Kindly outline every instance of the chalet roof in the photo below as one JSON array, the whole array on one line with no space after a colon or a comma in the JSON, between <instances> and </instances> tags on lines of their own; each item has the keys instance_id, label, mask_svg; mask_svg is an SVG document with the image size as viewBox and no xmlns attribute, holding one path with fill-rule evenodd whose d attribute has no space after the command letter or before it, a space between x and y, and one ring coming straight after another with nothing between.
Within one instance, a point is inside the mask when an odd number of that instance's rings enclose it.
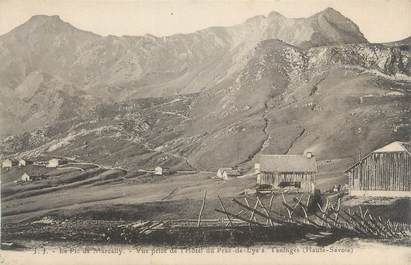
<instances>
[{"instance_id":1,"label":"chalet roof","mask_svg":"<svg viewBox=\"0 0 411 265\"><path fill-rule=\"evenodd\" d=\"M386 153L401 152L405 152L411 155L411 144L409 143L397 141L391 143L373 151L368 154L362 158L345 171L346 172L350 171L353 168L359 164L364 160L370 156L371 154L378 153Z\"/></svg>"},{"instance_id":2,"label":"chalet roof","mask_svg":"<svg viewBox=\"0 0 411 265\"><path fill-rule=\"evenodd\" d=\"M315 157L309 158L303 155L259 155L260 171L271 172L317 172L317 163Z\"/></svg>"},{"instance_id":3,"label":"chalet roof","mask_svg":"<svg viewBox=\"0 0 411 265\"><path fill-rule=\"evenodd\" d=\"M24 173L28 174L30 176L39 176L47 174L49 171L50 173L50 169L48 169L44 167L32 165L29 165L24 168Z\"/></svg>"},{"instance_id":4,"label":"chalet roof","mask_svg":"<svg viewBox=\"0 0 411 265\"><path fill-rule=\"evenodd\" d=\"M224 169L223 172L224 175L224 171L227 175L228 176L237 176L241 175L239 171L238 170L230 169Z\"/></svg>"},{"instance_id":5,"label":"chalet roof","mask_svg":"<svg viewBox=\"0 0 411 265\"><path fill-rule=\"evenodd\" d=\"M68 161L68 159L62 158L51 158L47 161Z\"/></svg>"},{"instance_id":6,"label":"chalet roof","mask_svg":"<svg viewBox=\"0 0 411 265\"><path fill-rule=\"evenodd\" d=\"M34 172L28 173L29 172L25 172L20 176L23 177L25 175L32 177L40 177L44 175L41 174L37 174L39 173L35 174Z\"/></svg>"},{"instance_id":7,"label":"chalet roof","mask_svg":"<svg viewBox=\"0 0 411 265\"><path fill-rule=\"evenodd\" d=\"M18 160L18 161L22 161L33 162L33 160L26 158L21 158L19 159Z\"/></svg>"},{"instance_id":8,"label":"chalet roof","mask_svg":"<svg viewBox=\"0 0 411 265\"><path fill-rule=\"evenodd\" d=\"M169 168L168 167L156 166L155 169L159 168L165 170L169 170Z\"/></svg>"},{"instance_id":9,"label":"chalet roof","mask_svg":"<svg viewBox=\"0 0 411 265\"><path fill-rule=\"evenodd\" d=\"M3 161L3 162L6 161L18 162L18 160L14 158L5 158Z\"/></svg>"}]
</instances>

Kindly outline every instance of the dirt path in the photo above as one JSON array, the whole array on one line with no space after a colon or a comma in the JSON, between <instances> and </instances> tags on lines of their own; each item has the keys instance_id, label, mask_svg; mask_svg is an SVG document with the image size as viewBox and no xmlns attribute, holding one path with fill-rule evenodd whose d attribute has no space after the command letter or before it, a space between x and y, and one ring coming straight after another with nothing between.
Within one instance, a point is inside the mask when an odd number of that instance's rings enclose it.
<instances>
[{"instance_id":1,"label":"dirt path","mask_svg":"<svg viewBox=\"0 0 411 265\"><path fill-rule=\"evenodd\" d=\"M291 142L286 152L284 153L287 154L288 154L294 146L297 141L302 137L303 137L306 131L306 130L307 129L303 128L299 135Z\"/></svg>"},{"instance_id":2,"label":"dirt path","mask_svg":"<svg viewBox=\"0 0 411 265\"><path fill-rule=\"evenodd\" d=\"M243 161L237 164L236 167L237 167L253 160L257 154L258 154L264 150L269 144L270 135L268 131L269 121L270 120L266 117L271 109L268 105L268 103L271 98L268 98L264 104L264 110L262 116L262 117L264 121L264 125L262 129L262 131L264 134L264 138L262 142L260 144L256 151L251 154Z\"/></svg>"},{"instance_id":3,"label":"dirt path","mask_svg":"<svg viewBox=\"0 0 411 265\"><path fill-rule=\"evenodd\" d=\"M169 194L161 199L162 201L167 200L171 198L174 193L175 195L175 192L179 189L177 186L176 188L172 190Z\"/></svg>"}]
</instances>

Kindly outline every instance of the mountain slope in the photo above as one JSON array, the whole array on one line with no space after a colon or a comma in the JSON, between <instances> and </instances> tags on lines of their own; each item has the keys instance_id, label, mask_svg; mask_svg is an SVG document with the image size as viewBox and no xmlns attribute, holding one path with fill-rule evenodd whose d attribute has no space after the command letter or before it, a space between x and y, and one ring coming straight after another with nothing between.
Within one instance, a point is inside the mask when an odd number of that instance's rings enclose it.
<instances>
[{"instance_id":1,"label":"mountain slope","mask_svg":"<svg viewBox=\"0 0 411 265\"><path fill-rule=\"evenodd\" d=\"M138 37L103 37L87 32L79 31L56 17L36 17L25 24L0 38L0 56L6 62L0 72L2 91L5 95L0 100L3 135L17 134L4 139L1 145L1 154L24 156L50 155L76 157L81 160L107 165L124 167L131 171L161 165L172 168L213 170L224 165L249 169L258 153L300 153L310 150L320 159L356 157L358 152L364 153L393 140L411 141L410 101L410 53L402 47L368 43L356 25L335 10L328 9L308 18L291 19L274 12L266 16L254 17L239 25L225 28L211 28L185 35L181 34L160 38L149 35ZM28 50L21 54L18 49ZM10 105L17 100L18 105Z\"/></svg>"},{"instance_id":2,"label":"mountain slope","mask_svg":"<svg viewBox=\"0 0 411 265\"><path fill-rule=\"evenodd\" d=\"M11 153L28 151L20 155L37 155L45 153L61 156L75 156L83 160L112 165L119 165L128 169L149 168L159 164L175 168L212 170L224 166L237 166L241 168L249 168L258 153L300 153L310 150L320 159L330 159L356 156L359 152L365 153L393 140L411 141L410 98L410 59L408 54L400 49L371 44L353 44L302 49L278 40L268 40L260 43L243 69L214 88L190 95L158 98L133 99L119 103L107 103L99 105L85 118L63 122L30 134L7 138L3 145L3 152Z\"/></svg>"},{"instance_id":3,"label":"mountain slope","mask_svg":"<svg viewBox=\"0 0 411 265\"><path fill-rule=\"evenodd\" d=\"M236 74L247 62L252 55L254 47L260 42L267 39L279 39L294 45L307 48L322 45L353 43L368 43L354 23L333 9L327 9L310 17L297 19L287 18L275 12L270 13L267 17L261 16L250 19L244 23L230 27L216 27L198 31L191 34L180 34L164 37L157 37L149 35L135 37L129 36L118 37L112 36L103 37L92 33L80 30L63 21L57 16L34 16L29 21L0 37L0 89L5 96L0 102L0 120L7 121L6 126L1 130L0 135L9 135L19 131L18 128L36 128L52 122L64 115L59 108L54 109L50 115L38 115L30 120L37 120L37 124L25 121L27 116L34 115L29 111L37 106L27 106L17 113L10 105L12 101L20 101L28 95L15 92L23 84L29 84L34 73L41 73L61 82L57 87L69 86L74 88L82 105L94 106L94 101L110 102L123 100L127 98L142 98L152 96L167 96L193 93L212 88ZM53 88L42 87L51 94L45 96L43 102L36 102L42 113L49 111L46 101L51 101L56 92ZM38 87L24 89L29 94L33 94ZM59 96L58 100L64 102L64 96Z\"/></svg>"}]
</instances>

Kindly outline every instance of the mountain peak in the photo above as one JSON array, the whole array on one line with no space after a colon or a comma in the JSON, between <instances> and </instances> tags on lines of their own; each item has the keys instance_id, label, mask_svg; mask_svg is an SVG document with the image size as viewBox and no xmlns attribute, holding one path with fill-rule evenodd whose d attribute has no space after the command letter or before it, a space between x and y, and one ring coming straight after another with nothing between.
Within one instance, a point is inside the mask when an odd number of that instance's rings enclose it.
<instances>
[{"instance_id":1,"label":"mountain peak","mask_svg":"<svg viewBox=\"0 0 411 265\"><path fill-rule=\"evenodd\" d=\"M45 24L64 25L64 24L68 25L70 24L64 21L57 15L34 15L25 23L22 25L27 24L28 24L35 27L38 26L44 25Z\"/></svg>"},{"instance_id":2,"label":"mountain peak","mask_svg":"<svg viewBox=\"0 0 411 265\"><path fill-rule=\"evenodd\" d=\"M314 17L322 17L335 18L339 18L339 19L343 18L348 20L350 20L341 13L333 8L329 7L311 16Z\"/></svg>"},{"instance_id":3,"label":"mountain peak","mask_svg":"<svg viewBox=\"0 0 411 265\"><path fill-rule=\"evenodd\" d=\"M332 7L328 7L321 12L322 13L324 13L337 14L335 13L340 14L340 12L339 12L333 8Z\"/></svg>"},{"instance_id":4,"label":"mountain peak","mask_svg":"<svg viewBox=\"0 0 411 265\"><path fill-rule=\"evenodd\" d=\"M44 21L51 20L58 21L62 21L59 15L34 15L28 20L35 21Z\"/></svg>"},{"instance_id":5,"label":"mountain peak","mask_svg":"<svg viewBox=\"0 0 411 265\"><path fill-rule=\"evenodd\" d=\"M315 14L309 18L314 26L320 34L317 34L315 41L319 45L334 43L368 43L367 39L364 36L357 25L351 20L338 11L330 7L328 7L322 11ZM322 38L327 35L328 37Z\"/></svg>"},{"instance_id":6,"label":"mountain peak","mask_svg":"<svg viewBox=\"0 0 411 265\"><path fill-rule=\"evenodd\" d=\"M49 36L70 33L78 33L82 34L86 33L90 35L97 36L99 35L93 33L81 30L75 27L71 24L63 20L57 15L33 15L29 20L7 33L5 35L14 35L24 39L34 34L36 35L38 34L44 37L44 36L49 35Z\"/></svg>"},{"instance_id":7,"label":"mountain peak","mask_svg":"<svg viewBox=\"0 0 411 265\"><path fill-rule=\"evenodd\" d=\"M50 33L53 32L62 32L68 30L72 30L76 28L68 23L64 21L57 15L34 15L27 21L10 32L9 33L15 32L25 35L33 33L34 31L47 29L46 31Z\"/></svg>"},{"instance_id":8,"label":"mountain peak","mask_svg":"<svg viewBox=\"0 0 411 265\"><path fill-rule=\"evenodd\" d=\"M283 18L284 16L280 13L276 11L273 11L269 13L268 16L269 18L278 17Z\"/></svg>"},{"instance_id":9,"label":"mountain peak","mask_svg":"<svg viewBox=\"0 0 411 265\"><path fill-rule=\"evenodd\" d=\"M246 20L245 23L248 24L255 23L259 23L267 18L263 15L258 15L253 17L252 17Z\"/></svg>"}]
</instances>

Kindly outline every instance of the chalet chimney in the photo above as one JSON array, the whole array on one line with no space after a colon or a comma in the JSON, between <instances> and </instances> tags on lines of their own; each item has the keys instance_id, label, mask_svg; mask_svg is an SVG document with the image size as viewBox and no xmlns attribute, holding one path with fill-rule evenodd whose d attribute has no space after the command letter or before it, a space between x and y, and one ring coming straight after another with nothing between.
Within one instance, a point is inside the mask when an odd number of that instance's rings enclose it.
<instances>
[{"instance_id":1,"label":"chalet chimney","mask_svg":"<svg viewBox=\"0 0 411 265\"><path fill-rule=\"evenodd\" d=\"M255 172L259 173L260 171L261 166L260 163L255 163L254 167L255 171Z\"/></svg>"}]
</instances>

